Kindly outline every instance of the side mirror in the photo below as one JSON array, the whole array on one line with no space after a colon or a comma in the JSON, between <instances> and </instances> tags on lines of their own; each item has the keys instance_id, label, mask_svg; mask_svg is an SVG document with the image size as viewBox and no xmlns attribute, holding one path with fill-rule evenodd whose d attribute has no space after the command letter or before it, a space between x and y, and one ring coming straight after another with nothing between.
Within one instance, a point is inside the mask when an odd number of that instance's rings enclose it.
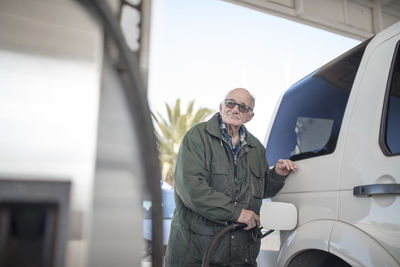
<instances>
[{"instance_id":1,"label":"side mirror","mask_svg":"<svg viewBox=\"0 0 400 267\"><path fill-rule=\"evenodd\" d=\"M295 228L297 224L297 210L294 204L290 203L278 202L269 202L267 201L262 204L260 212L260 216L261 224L265 229L282 230L291 230Z\"/></svg>"}]
</instances>

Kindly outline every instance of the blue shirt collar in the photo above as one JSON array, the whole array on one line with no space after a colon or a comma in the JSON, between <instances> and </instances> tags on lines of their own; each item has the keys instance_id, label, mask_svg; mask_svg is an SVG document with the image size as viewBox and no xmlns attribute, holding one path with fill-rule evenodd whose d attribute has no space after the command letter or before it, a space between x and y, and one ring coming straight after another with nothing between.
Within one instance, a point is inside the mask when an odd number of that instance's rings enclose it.
<instances>
[{"instance_id":1,"label":"blue shirt collar","mask_svg":"<svg viewBox=\"0 0 400 267\"><path fill-rule=\"evenodd\" d=\"M246 131L244 126L242 125L239 129L239 142L234 149L232 142L232 137L229 135L228 130L226 125L222 120L222 116L220 115L219 117L220 127L223 139L227 142L232 150L233 151L238 150L238 148L240 148L242 144L245 139L246 135Z\"/></svg>"}]
</instances>

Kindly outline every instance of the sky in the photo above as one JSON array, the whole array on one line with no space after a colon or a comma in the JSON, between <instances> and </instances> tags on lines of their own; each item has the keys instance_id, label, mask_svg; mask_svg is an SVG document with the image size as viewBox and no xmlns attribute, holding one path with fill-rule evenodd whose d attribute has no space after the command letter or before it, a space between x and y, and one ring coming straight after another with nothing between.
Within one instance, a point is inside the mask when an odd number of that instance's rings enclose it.
<instances>
[{"instance_id":1,"label":"sky","mask_svg":"<svg viewBox=\"0 0 400 267\"><path fill-rule=\"evenodd\" d=\"M358 44L360 41L322 30L285 19L219 0L153 0L150 43L149 87L148 96L151 110L166 115L165 103L174 104L176 99L180 97L183 110L189 101L195 100L195 108L205 107L218 110L219 105L228 91L238 87L243 87L249 90L256 100L253 120L246 124L247 129L263 142L274 110L282 94L288 87L307 75Z\"/></svg>"}]
</instances>

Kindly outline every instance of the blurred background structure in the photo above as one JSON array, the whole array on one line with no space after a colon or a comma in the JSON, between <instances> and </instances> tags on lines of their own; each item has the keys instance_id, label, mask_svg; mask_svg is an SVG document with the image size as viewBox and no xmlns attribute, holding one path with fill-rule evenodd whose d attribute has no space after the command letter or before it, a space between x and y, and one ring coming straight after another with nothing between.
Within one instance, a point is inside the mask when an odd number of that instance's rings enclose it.
<instances>
[{"instance_id":1,"label":"blurred background structure","mask_svg":"<svg viewBox=\"0 0 400 267\"><path fill-rule=\"evenodd\" d=\"M41 0L37 1L13 0L1 0L0 6L0 74L2 81L0 88L0 178L3 186L0 195L0 266L140 266L143 248L141 240L143 215L142 194L146 180L140 139L132 120L135 115L128 107L128 101L122 88L123 80L120 75L126 66L121 65L120 54L112 37L100 23L91 16L99 11L87 7L92 1L65 1ZM141 71L141 77L136 73L137 83L146 82L150 7L150 1L107 1L116 21L120 20L130 51ZM136 84L130 84L131 90L145 90L143 86L135 88Z\"/></svg>"}]
</instances>

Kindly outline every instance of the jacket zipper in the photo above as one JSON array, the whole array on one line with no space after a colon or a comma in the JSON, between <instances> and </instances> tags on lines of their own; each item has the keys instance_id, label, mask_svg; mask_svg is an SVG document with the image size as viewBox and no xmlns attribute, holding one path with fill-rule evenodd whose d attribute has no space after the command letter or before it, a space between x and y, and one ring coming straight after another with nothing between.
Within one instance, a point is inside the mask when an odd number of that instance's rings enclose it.
<instances>
[{"instance_id":1,"label":"jacket zipper","mask_svg":"<svg viewBox=\"0 0 400 267\"><path fill-rule=\"evenodd\" d=\"M245 149L245 144L240 147L239 150L238 155L236 160L233 152L231 148L230 150L229 144L225 141L226 140L220 139L221 144L221 148L223 145L225 149L227 148L223 144L223 142L226 143L232 156L231 158L233 162L234 168L234 183L235 185L232 194L232 200L235 204L236 200L237 192L238 185L237 187L237 167L239 158L245 153L248 151L246 149L242 154L242 150ZM232 240L233 239L229 238L229 243L230 243L229 248L229 252L228 254L229 256L228 261L230 265L231 251L231 244Z\"/></svg>"},{"instance_id":2,"label":"jacket zipper","mask_svg":"<svg viewBox=\"0 0 400 267\"><path fill-rule=\"evenodd\" d=\"M220 139L220 141L221 147L225 147L223 148L226 149L228 148L228 151L231 151L228 154L233 163L234 167L234 181L235 185L233 189L232 190L232 201L235 202L236 193L237 189L237 167L235 163L235 160L234 155L232 149L230 149L228 142L222 139ZM228 247L229 251L226 256L226 260L230 266L231 253L232 249L231 250L232 243L231 245L232 241L231 236L229 236L229 245ZM227 144L225 145L223 145L223 142ZM228 234L232 235L232 232Z\"/></svg>"}]
</instances>

